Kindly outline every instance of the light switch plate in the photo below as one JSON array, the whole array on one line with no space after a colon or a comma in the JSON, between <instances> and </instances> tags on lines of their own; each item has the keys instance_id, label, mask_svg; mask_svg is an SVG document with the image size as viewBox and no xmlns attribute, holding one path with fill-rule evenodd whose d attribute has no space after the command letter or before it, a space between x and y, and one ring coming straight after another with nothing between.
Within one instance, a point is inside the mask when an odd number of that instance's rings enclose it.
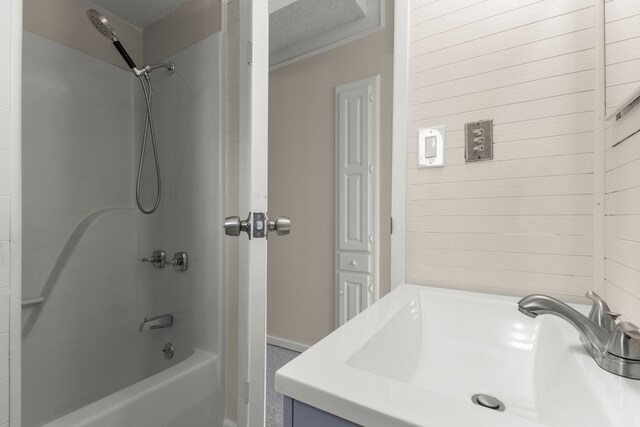
<instances>
[{"instance_id":1,"label":"light switch plate","mask_svg":"<svg viewBox=\"0 0 640 427\"><path fill-rule=\"evenodd\" d=\"M465 160L467 163L493 159L493 119L489 120L481 120L465 124L465 137L466 141L465 148Z\"/></svg>"},{"instance_id":2,"label":"light switch plate","mask_svg":"<svg viewBox=\"0 0 640 427\"><path fill-rule=\"evenodd\" d=\"M445 126L440 126L436 127L419 129L418 142L418 167L426 168L435 167L440 167L444 166L445 144Z\"/></svg>"}]
</instances>

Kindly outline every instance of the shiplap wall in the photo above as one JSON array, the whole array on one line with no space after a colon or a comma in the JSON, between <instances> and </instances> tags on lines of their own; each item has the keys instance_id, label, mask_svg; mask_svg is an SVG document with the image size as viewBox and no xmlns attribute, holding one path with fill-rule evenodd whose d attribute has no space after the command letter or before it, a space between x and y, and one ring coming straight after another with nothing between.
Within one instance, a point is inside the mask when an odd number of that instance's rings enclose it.
<instances>
[{"instance_id":1,"label":"shiplap wall","mask_svg":"<svg viewBox=\"0 0 640 427\"><path fill-rule=\"evenodd\" d=\"M606 62L606 101L607 113L613 109L640 85L640 1L634 0L607 0L605 4L605 40Z\"/></svg>"},{"instance_id":2,"label":"shiplap wall","mask_svg":"<svg viewBox=\"0 0 640 427\"><path fill-rule=\"evenodd\" d=\"M239 214L239 94L239 68L240 60L239 31L240 27L239 12L239 0L222 0L227 2L227 49L226 76L227 86L226 151L227 155L226 164L226 172L227 192L226 203L228 216ZM237 420L237 366L238 290L238 239L230 239L225 240L227 247L227 335L226 418L230 420Z\"/></svg>"},{"instance_id":3,"label":"shiplap wall","mask_svg":"<svg viewBox=\"0 0 640 427\"><path fill-rule=\"evenodd\" d=\"M615 147L612 146L640 128L640 108L635 108L621 119L607 124L605 158L605 278L604 292L606 300L631 321L640 325L640 134L635 135ZM609 112L640 85L640 2L636 0L612 0L605 2L606 93L606 107Z\"/></svg>"},{"instance_id":4,"label":"shiplap wall","mask_svg":"<svg viewBox=\"0 0 640 427\"><path fill-rule=\"evenodd\" d=\"M433 284L476 290L514 294L541 292L563 297L579 297L592 287L592 273L594 101L594 0L415 0L411 2L410 21L407 202L407 282ZM495 157L493 161L464 164L464 123L480 119L494 119ZM417 169L417 138L418 128L446 125L446 167L434 169Z\"/></svg>"},{"instance_id":5,"label":"shiplap wall","mask_svg":"<svg viewBox=\"0 0 640 427\"><path fill-rule=\"evenodd\" d=\"M9 338L10 314L10 246L11 184L10 106L11 102L10 72L11 68L11 2L7 0L0 0L0 71L0 114L0 427L7 427L9 420L9 354L10 342Z\"/></svg>"}]
</instances>

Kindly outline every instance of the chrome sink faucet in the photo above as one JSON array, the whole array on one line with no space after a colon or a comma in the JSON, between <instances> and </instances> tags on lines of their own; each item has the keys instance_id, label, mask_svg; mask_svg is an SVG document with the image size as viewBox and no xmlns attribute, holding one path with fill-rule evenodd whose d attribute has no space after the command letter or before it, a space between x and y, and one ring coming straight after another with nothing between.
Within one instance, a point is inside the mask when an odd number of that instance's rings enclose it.
<instances>
[{"instance_id":1,"label":"chrome sink faucet","mask_svg":"<svg viewBox=\"0 0 640 427\"><path fill-rule=\"evenodd\" d=\"M148 318L145 317L139 328L139 332L147 332L152 329L168 328L172 326L174 322L173 316L170 314L164 314L156 317Z\"/></svg>"},{"instance_id":2,"label":"chrome sink faucet","mask_svg":"<svg viewBox=\"0 0 640 427\"><path fill-rule=\"evenodd\" d=\"M528 316L534 318L541 314L552 314L565 320L577 329L587 352L591 355L599 366L607 371L627 378L640 379L640 330L634 325L628 322L615 322L619 314L611 312L605 302L595 293L590 291L585 296L594 302L588 318L568 305L554 298L544 295L530 295L521 299L518 303L518 310Z\"/></svg>"}]
</instances>

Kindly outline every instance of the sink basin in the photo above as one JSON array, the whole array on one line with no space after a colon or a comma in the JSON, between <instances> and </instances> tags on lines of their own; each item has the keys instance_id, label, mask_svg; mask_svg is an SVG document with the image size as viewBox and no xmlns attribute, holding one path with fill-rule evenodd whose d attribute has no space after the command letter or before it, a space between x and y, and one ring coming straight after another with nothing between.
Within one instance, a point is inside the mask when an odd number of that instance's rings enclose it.
<instances>
[{"instance_id":1,"label":"sink basin","mask_svg":"<svg viewBox=\"0 0 640 427\"><path fill-rule=\"evenodd\" d=\"M567 323L556 317L544 315L532 320L518 312L515 298L410 285L403 285L281 369L276 375L276 388L280 393L365 426L538 426L560 427L583 426L627 427L640 425L640 382L616 376L599 368L583 348L577 332ZM506 408L501 412L474 404L470 397L479 393L495 396ZM589 311L587 306L574 305L582 313Z\"/></svg>"}]
</instances>

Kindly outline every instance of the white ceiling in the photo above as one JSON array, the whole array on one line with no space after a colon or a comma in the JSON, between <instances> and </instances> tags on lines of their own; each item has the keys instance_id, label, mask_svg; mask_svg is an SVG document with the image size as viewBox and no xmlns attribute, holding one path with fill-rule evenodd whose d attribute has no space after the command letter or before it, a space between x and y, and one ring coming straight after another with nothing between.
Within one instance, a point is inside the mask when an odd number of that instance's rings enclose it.
<instances>
[{"instance_id":1,"label":"white ceiling","mask_svg":"<svg viewBox=\"0 0 640 427\"><path fill-rule=\"evenodd\" d=\"M186 0L90 0L99 8L103 8L141 29L154 22L177 7Z\"/></svg>"},{"instance_id":2,"label":"white ceiling","mask_svg":"<svg viewBox=\"0 0 640 427\"><path fill-rule=\"evenodd\" d=\"M338 27L365 17L365 14L357 0L298 0L270 14L269 38L270 50L274 52L279 51L291 45L330 31Z\"/></svg>"},{"instance_id":3,"label":"white ceiling","mask_svg":"<svg viewBox=\"0 0 640 427\"><path fill-rule=\"evenodd\" d=\"M345 39L349 39L383 25L383 0L268 0L270 15L270 65L282 64L303 56L326 49ZM90 0L99 10L104 9L114 14L142 30L188 0Z\"/></svg>"},{"instance_id":4,"label":"white ceiling","mask_svg":"<svg viewBox=\"0 0 640 427\"><path fill-rule=\"evenodd\" d=\"M346 39L351 39L383 25L383 1L379 0L270 0L270 26L269 30L270 58L270 66L288 63L296 58L305 57L327 49Z\"/></svg>"}]
</instances>

